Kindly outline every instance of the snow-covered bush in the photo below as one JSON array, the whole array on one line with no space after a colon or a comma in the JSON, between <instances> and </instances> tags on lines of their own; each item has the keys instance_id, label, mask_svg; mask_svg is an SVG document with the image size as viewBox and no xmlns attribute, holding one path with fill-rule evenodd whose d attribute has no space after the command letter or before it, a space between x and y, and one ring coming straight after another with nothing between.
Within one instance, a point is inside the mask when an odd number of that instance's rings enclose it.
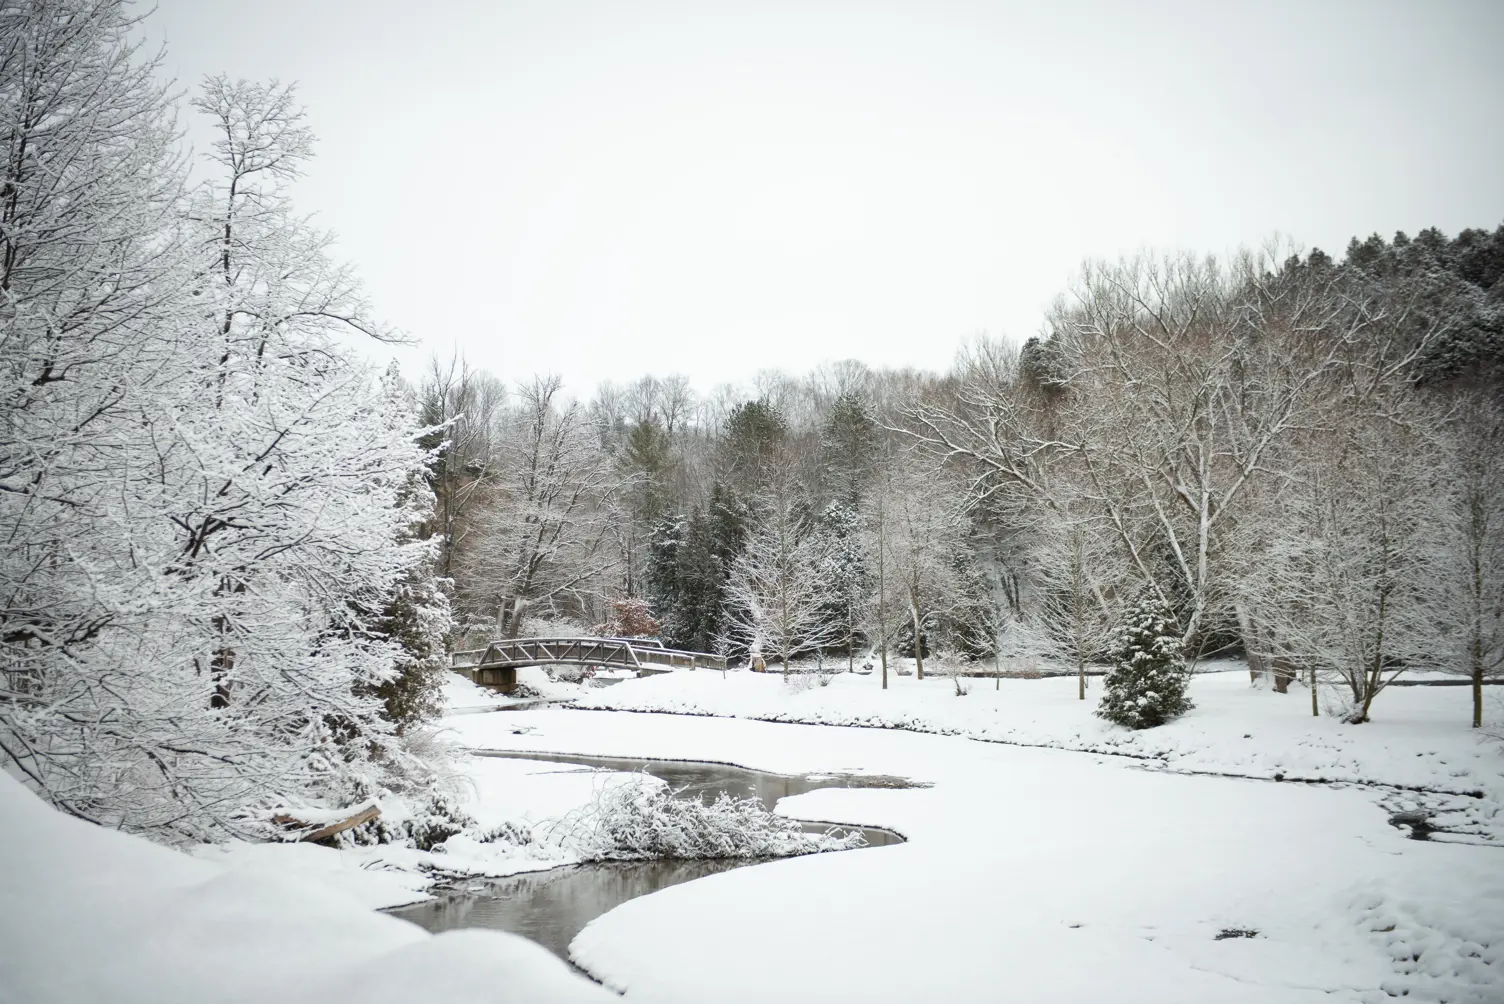
<instances>
[{"instance_id":1,"label":"snow-covered bush","mask_svg":"<svg viewBox=\"0 0 1504 1004\"><path fill-rule=\"evenodd\" d=\"M588 667L568 665L556 665L548 668L547 672L550 678L557 682L572 684L580 684L594 677L594 670Z\"/></svg>"},{"instance_id":2,"label":"snow-covered bush","mask_svg":"<svg viewBox=\"0 0 1504 1004\"><path fill-rule=\"evenodd\" d=\"M1158 726L1183 714L1193 706L1187 694L1190 674L1181 652L1180 636L1164 606L1153 598L1144 598L1131 608L1110 649L1111 667L1104 681L1104 691L1096 712L1099 717L1131 729L1142 729Z\"/></svg>"},{"instance_id":3,"label":"snow-covered bush","mask_svg":"<svg viewBox=\"0 0 1504 1004\"><path fill-rule=\"evenodd\" d=\"M504 844L519 847L530 845L534 842L534 834L531 828L525 824L509 820L497 826L479 833L476 838L480 843L493 844Z\"/></svg>"},{"instance_id":4,"label":"snow-covered bush","mask_svg":"<svg viewBox=\"0 0 1504 1004\"><path fill-rule=\"evenodd\" d=\"M679 798L664 785L644 780L603 786L589 804L553 823L547 837L589 861L619 860L781 857L856 848L866 844L860 833L832 829L824 833L805 833L799 823L768 811L755 797L737 799L723 792L712 802Z\"/></svg>"},{"instance_id":5,"label":"snow-covered bush","mask_svg":"<svg viewBox=\"0 0 1504 1004\"><path fill-rule=\"evenodd\" d=\"M814 676L806 672L792 672L785 676L783 683L784 689L792 693L802 693L811 689L814 684Z\"/></svg>"},{"instance_id":6,"label":"snow-covered bush","mask_svg":"<svg viewBox=\"0 0 1504 1004\"><path fill-rule=\"evenodd\" d=\"M610 613L606 621L594 627L592 633L608 637L636 638L641 637L656 637L660 631L659 622L653 617L646 601L640 598L631 597L612 601Z\"/></svg>"},{"instance_id":7,"label":"snow-covered bush","mask_svg":"<svg viewBox=\"0 0 1504 1004\"><path fill-rule=\"evenodd\" d=\"M416 807L410 807L399 799L390 798L382 800L383 815L333 837L335 845L343 847L391 844L410 846L422 851L431 851L450 838L475 827L476 821L460 807L460 802L450 793L439 789Z\"/></svg>"}]
</instances>

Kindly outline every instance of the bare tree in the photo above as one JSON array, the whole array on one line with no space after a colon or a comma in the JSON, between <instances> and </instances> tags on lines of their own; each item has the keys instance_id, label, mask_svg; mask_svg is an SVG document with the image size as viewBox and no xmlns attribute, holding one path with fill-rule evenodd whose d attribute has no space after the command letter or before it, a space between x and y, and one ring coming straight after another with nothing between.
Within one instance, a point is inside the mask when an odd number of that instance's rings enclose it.
<instances>
[{"instance_id":1,"label":"bare tree","mask_svg":"<svg viewBox=\"0 0 1504 1004\"><path fill-rule=\"evenodd\" d=\"M1443 633L1453 657L1450 669L1466 674L1472 685L1472 727L1483 727L1483 683L1504 673L1504 409L1487 397L1474 393L1463 398L1449 431L1451 444L1449 469L1453 480L1452 507L1445 557L1454 594L1451 622Z\"/></svg>"},{"instance_id":2,"label":"bare tree","mask_svg":"<svg viewBox=\"0 0 1504 1004\"><path fill-rule=\"evenodd\" d=\"M792 658L837 642L841 637L841 624L829 614L828 586L821 573L825 563L821 536L815 533L808 518L802 491L793 474L793 465L787 457L777 457L762 465L763 480L754 498L754 515L743 552L732 565L725 595L729 639L755 656L769 654L777 657L786 676Z\"/></svg>"},{"instance_id":3,"label":"bare tree","mask_svg":"<svg viewBox=\"0 0 1504 1004\"><path fill-rule=\"evenodd\" d=\"M495 456L495 474L474 514L474 542L460 558L462 596L473 615L487 611L502 635L516 638L528 607L569 597L577 602L619 558L607 542L617 516L612 507L621 485L610 459L592 434L584 409L575 402L560 402L561 380L548 376L519 387L516 404L506 412Z\"/></svg>"},{"instance_id":4,"label":"bare tree","mask_svg":"<svg viewBox=\"0 0 1504 1004\"><path fill-rule=\"evenodd\" d=\"M921 455L912 451L895 456L885 508L884 553L886 575L899 585L913 631L917 679L924 676L923 649L926 642L925 623L933 615L948 609L956 600L960 587L956 560L963 547L967 526L963 510L964 496L943 470L936 469Z\"/></svg>"},{"instance_id":5,"label":"bare tree","mask_svg":"<svg viewBox=\"0 0 1504 1004\"><path fill-rule=\"evenodd\" d=\"M454 576L455 552L463 549L470 527L468 518L473 505L496 475L495 463L499 420L507 401L506 387L490 374L472 369L463 358L453 354L447 362L433 356L420 391L422 420L433 429L427 443L435 447L435 456L430 468L430 481L435 497L434 532L440 542L438 573L445 578Z\"/></svg>"},{"instance_id":6,"label":"bare tree","mask_svg":"<svg viewBox=\"0 0 1504 1004\"><path fill-rule=\"evenodd\" d=\"M1272 536L1263 560L1243 585L1247 603L1270 631L1272 653L1309 672L1313 691L1321 676L1340 681L1349 695L1344 717L1350 722L1367 722L1375 697L1405 670L1441 669L1448 660L1435 628L1446 620L1449 599L1443 558L1450 501L1439 466L1431 416L1399 399L1391 399L1382 411L1343 410L1337 426L1311 435L1300 465L1268 518L1276 519L1281 532Z\"/></svg>"},{"instance_id":7,"label":"bare tree","mask_svg":"<svg viewBox=\"0 0 1504 1004\"><path fill-rule=\"evenodd\" d=\"M1042 598L1041 621L1063 656L1077 669L1079 700L1086 700L1086 665L1103 654L1119 622L1119 585L1107 570L1113 554L1088 518L1073 518L1068 506L1057 520L1038 536L1034 564Z\"/></svg>"}]
</instances>

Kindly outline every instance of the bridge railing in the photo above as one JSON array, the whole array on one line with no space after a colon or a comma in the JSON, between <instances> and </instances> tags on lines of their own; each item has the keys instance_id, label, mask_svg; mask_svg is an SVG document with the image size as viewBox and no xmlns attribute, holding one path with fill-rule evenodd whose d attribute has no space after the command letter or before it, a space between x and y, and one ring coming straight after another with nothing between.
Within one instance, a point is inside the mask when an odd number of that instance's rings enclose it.
<instances>
[{"instance_id":1,"label":"bridge railing","mask_svg":"<svg viewBox=\"0 0 1504 1004\"><path fill-rule=\"evenodd\" d=\"M642 663L652 665L665 665L675 668L688 668L692 670L702 668L724 670L728 667L726 657L707 653L659 648L637 649L636 654Z\"/></svg>"},{"instance_id":2,"label":"bridge railing","mask_svg":"<svg viewBox=\"0 0 1504 1004\"><path fill-rule=\"evenodd\" d=\"M610 666L641 671L657 668L726 669L726 658L712 654L665 648L656 643L640 643L625 639L576 637L572 638L533 638L503 639L492 642L484 649L454 651L451 660L452 668L468 673L477 681L482 671L506 669L525 665L562 664Z\"/></svg>"},{"instance_id":3,"label":"bridge railing","mask_svg":"<svg viewBox=\"0 0 1504 1004\"><path fill-rule=\"evenodd\" d=\"M451 668L456 669L462 669L471 668L479 664L485 654L486 649L477 649L475 650L461 650L453 652L451 656Z\"/></svg>"}]
</instances>

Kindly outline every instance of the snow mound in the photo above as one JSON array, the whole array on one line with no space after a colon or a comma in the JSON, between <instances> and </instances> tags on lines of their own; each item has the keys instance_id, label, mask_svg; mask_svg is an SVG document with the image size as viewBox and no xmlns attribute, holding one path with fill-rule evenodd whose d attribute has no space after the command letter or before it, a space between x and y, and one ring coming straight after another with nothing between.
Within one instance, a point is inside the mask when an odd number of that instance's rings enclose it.
<instances>
[{"instance_id":1,"label":"snow mound","mask_svg":"<svg viewBox=\"0 0 1504 1004\"><path fill-rule=\"evenodd\" d=\"M0 774L0 1000L8 1004L162 1004L275 1000L287 1004L348 1000L410 1004L413 1000L540 1002L607 1001L613 996L576 975L545 950L521 938L493 931L433 936L408 923L378 914L330 885L250 868L228 868L55 812L8 775Z\"/></svg>"}]
</instances>

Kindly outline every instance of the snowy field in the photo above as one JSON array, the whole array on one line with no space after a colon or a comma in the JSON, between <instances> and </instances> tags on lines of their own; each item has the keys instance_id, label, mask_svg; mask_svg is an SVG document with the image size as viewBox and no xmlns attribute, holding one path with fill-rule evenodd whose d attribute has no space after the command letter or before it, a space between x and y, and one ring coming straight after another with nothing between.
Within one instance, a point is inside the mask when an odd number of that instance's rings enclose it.
<instances>
[{"instance_id":1,"label":"snowy field","mask_svg":"<svg viewBox=\"0 0 1504 1004\"><path fill-rule=\"evenodd\" d=\"M1391 687L1378 697L1370 724L1349 726L1329 715L1311 716L1309 691L1294 685L1286 696L1252 686L1241 663L1222 663L1193 677L1191 695L1197 706L1184 717L1157 728L1130 733L1093 716L1102 681L1091 680L1086 702L1078 700L1076 679L965 679L970 693L959 698L950 679L892 675L886 692L875 675L837 674L823 688L810 676L783 677L777 674L682 672L582 694L576 707L746 718L766 721L902 729L1004 743L1111 754L1174 771L1227 774L1291 781L1337 781L1378 786L1398 810L1420 807L1436 812L1436 826L1464 831L1459 838L1504 842L1504 750L1470 728L1470 693L1466 687ZM1504 724L1504 687L1490 687L1485 698L1493 732Z\"/></svg>"},{"instance_id":2,"label":"snowy field","mask_svg":"<svg viewBox=\"0 0 1504 1004\"><path fill-rule=\"evenodd\" d=\"M314 876L340 869L333 862L288 869L283 858L267 868L243 861L228 865L202 860L56 813L4 774L0 777L0 1002L7 1004L201 1004L205 1002L391 1002L579 1002L612 1000L611 995L579 977L541 947L501 932L469 931L433 936L410 924L371 911L368 902ZM285 848L298 857L338 858L341 852L320 848Z\"/></svg>"},{"instance_id":3,"label":"snowy field","mask_svg":"<svg viewBox=\"0 0 1504 1004\"><path fill-rule=\"evenodd\" d=\"M574 961L632 1000L662 1002L771 1000L1157 1002L1381 1001L1404 994L1414 1000L1496 1002L1504 998L1504 861L1498 848L1414 841L1389 824L1380 790L1178 774L1122 757L1010 746L892 729L828 728L749 721L751 715L817 692L785 693L777 677L679 674L615 687L610 698L625 705L679 697L679 709L699 708L718 685L741 692L741 719L549 710L523 713L528 732L497 728L498 715L453 720L460 741L479 747L711 760L787 773L869 771L931 782L931 789L825 789L781 801L778 810L799 817L888 826L910 838L905 845L783 861L706 878L629 902L589 925L571 945ZM1388 694L1395 732L1463 737L1446 747L1450 757L1473 740L1436 702L1463 700L1453 690ZM1225 733L1213 693L1247 688L1247 676L1197 680L1203 728ZM1394 763L1378 749L1390 733L1364 725L1344 748L1357 765ZM1299 757L1321 719L1263 740L1259 755ZM1251 693L1249 727L1270 727L1301 698ZM1489 753L1470 765L1474 777L1498 760ZM1215 763L1234 767L1256 760L1227 753ZM835 683L815 700L836 702Z\"/></svg>"},{"instance_id":4,"label":"snowy field","mask_svg":"<svg viewBox=\"0 0 1504 1004\"><path fill-rule=\"evenodd\" d=\"M711 876L630 901L592 922L571 945L573 960L628 1000L649 1002L764 1001L1284 1002L1421 1000L1497 1004L1504 999L1504 847L1497 846L1504 757L1467 727L1466 688L1403 688L1381 694L1372 723L1356 727L1310 716L1308 694L1249 689L1246 672L1199 674L1191 686L1197 709L1167 727L1131 734L1092 718L1096 692L1077 702L1074 679L976 681L962 698L948 679L893 678L885 693L875 676L838 675L826 686L773 674L681 672L599 689L548 683L533 669L539 691L621 710L538 709L476 714L497 698L456 677L447 687L446 738L464 748L717 761L780 773L896 774L931 786L912 790L827 788L781 800L783 815L896 829L909 839L902 845L784 860ZM494 931L430 934L373 910L422 897L435 869L494 876L569 861L556 847L502 847L458 835L435 851L232 843L181 853L55 814L8 778L0 778L0 1002L329 1000L560 1001L612 999L530 942ZM547 762L459 756L452 788L481 827L544 823L576 809L618 777ZM1437 841L1414 841L1388 817L1415 805L1436 812Z\"/></svg>"}]
</instances>

